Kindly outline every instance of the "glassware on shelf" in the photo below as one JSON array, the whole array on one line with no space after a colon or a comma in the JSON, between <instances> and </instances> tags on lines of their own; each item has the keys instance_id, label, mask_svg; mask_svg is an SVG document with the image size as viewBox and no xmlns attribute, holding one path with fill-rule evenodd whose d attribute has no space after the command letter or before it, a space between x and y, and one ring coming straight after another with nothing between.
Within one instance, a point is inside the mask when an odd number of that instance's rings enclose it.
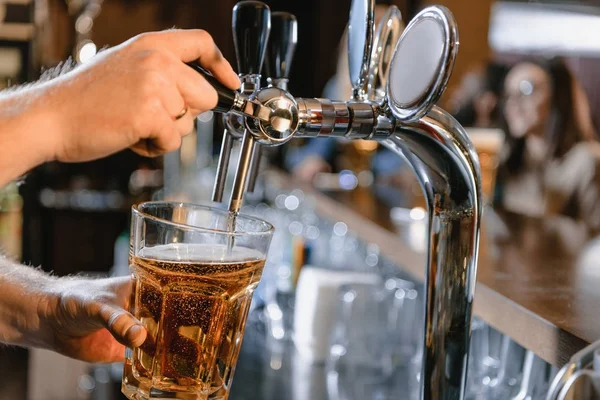
<instances>
[{"instance_id":1,"label":"glassware on shelf","mask_svg":"<svg viewBox=\"0 0 600 400\"><path fill-rule=\"evenodd\" d=\"M471 342L469 356L469 365L467 385L467 399L488 399L496 386L500 361L501 335L482 320L474 316L472 324Z\"/></svg>"},{"instance_id":2,"label":"glassware on shelf","mask_svg":"<svg viewBox=\"0 0 600 400\"><path fill-rule=\"evenodd\" d=\"M423 252L426 250L427 246L428 219L426 210L420 207L409 208L395 207L390 210L390 217L395 227L397 233L401 240L413 250L417 252Z\"/></svg>"},{"instance_id":3,"label":"glassware on shelf","mask_svg":"<svg viewBox=\"0 0 600 400\"><path fill-rule=\"evenodd\" d=\"M418 385L409 384L414 371L419 368L413 364L420 364L415 337L415 324L418 319L419 299L413 283L397 279L387 279L383 284L371 283L350 284L340 287L338 304L330 339L329 356L326 363L328 390L332 399L346 400L363 399L390 399L397 398L399 392L406 393L418 391Z\"/></svg>"},{"instance_id":4,"label":"glassware on shelf","mask_svg":"<svg viewBox=\"0 0 600 400\"><path fill-rule=\"evenodd\" d=\"M525 356L523 367L523 373L519 390L516 395L511 398L511 400L545 400L553 378L557 374L557 369L537 356L531 351L527 350Z\"/></svg>"},{"instance_id":5,"label":"glassware on shelf","mask_svg":"<svg viewBox=\"0 0 600 400\"><path fill-rule=\"evenodd\" d=\"M518 393L523 373L523 368L526 350L507 335L502 335L501 341L499 369L493 387L493 398L498 400L507 399Z\"/></svg>"},{"instance_id":6,"label":"glassware on shelf","mask_svg":"<svg viewBox=\"0 0 600 400\"><path fill-rule=\"evenodd\" d=\"M293 340L296 348L301 357L315 363L323 363L327 358L330 350L329 343L330 334L335 327L334 323L337 310L337 300L340 289L345 285L362 283L368 285L377 285L382 281L378 275L363 272L330 270L306 266L302 270L295 295L295 306L293 320Z\"/></svg>"}]
</instances>

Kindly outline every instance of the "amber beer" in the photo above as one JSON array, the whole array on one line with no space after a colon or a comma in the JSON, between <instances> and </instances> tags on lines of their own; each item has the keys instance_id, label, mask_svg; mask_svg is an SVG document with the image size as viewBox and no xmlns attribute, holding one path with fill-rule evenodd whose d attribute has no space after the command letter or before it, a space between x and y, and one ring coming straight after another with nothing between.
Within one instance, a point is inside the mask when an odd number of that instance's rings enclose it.
<instances>
[{"instance_id":1,"label":"amber beer","mask_svg":"<svg viewBox=\"0 0 600 400\"><path fill-rule=\"evenodd\" d=\"M484 201L490 203L493 199L499 157L504 141L504 132L499 129L490 129L468 128L467 132L474 146L479 158L481 168L482 180L482 190Z\"/></svg>"},{"instance_id":2,"label":"amber beer","mask_svg":"<svg viewBox=\"0 0 600 400\"><path fill-rule=\"evenodd\" d=\"M145 249L137 256L131 257L130 264L135 283L131 304L131 311L142 323L149 333L143 346L134 350L126 362L126 383L149 394L150 388L155 390L185 392L195 395L187 398L194 399L222 398L226 399L240 348L246 320L254 289L258 285L265 261L256 250L237 248L228 256L226 246L182 244L172 244ZM178 256L184 256L180 262L168 261Z\"/></svg>"}]
</instances>

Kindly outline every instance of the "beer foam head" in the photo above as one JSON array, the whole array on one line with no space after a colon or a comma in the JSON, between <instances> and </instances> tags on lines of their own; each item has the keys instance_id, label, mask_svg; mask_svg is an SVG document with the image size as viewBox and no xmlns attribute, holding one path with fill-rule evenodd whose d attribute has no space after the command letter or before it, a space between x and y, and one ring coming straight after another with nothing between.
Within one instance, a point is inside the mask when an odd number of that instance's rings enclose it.
<instances>
[{"instance_id":1,"label":"beer foam head","mask_svg":"<svg viewBox=\"0 0 600 400\"><path fill-rule=\"evenodd\" d=\"M220 244L205 244L174 243L170 244L154 246L141 249L138 254L139 257L164 261L201 262L209 263L236 262L264 259L265 257L260 251L244 247L235 246L229 251L226 245Z\"/></svg>"},{"instance_id":2,"label":"beer foam head","mask_svg":"<svg viewBox=\"0 0 600 400\"><path fill-rule=\"evenodd\" d=\"M480 151L497 152L500 150L504 142L505 135L503 131L499 129L490 129L470 128L466 129L466 130L476 150Z\"/></svg>"}]
</instances>

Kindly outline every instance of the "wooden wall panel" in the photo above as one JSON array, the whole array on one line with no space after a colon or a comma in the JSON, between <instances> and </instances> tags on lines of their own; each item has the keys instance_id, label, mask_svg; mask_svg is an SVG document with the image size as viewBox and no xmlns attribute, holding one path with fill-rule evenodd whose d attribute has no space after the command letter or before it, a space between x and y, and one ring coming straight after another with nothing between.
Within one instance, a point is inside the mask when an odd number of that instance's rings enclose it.
<instances>
[{"instance_id":1,"label":"wooden wall panel","mask_svg":"<svg viewBox=\"0 0 600 400\"><path fill-rule=\"evenodd\" d=\"M459 37L460 43L458 55L452 76L447 90L443 100L447 99L449 94L460 82L464 74L486 62L490 56L490 49L488 43L488 33L491 7L493 0L424 0L421 5L442 5L448 7L455 17L457 21L459 29Z\"/></svg>"}]
</instances>

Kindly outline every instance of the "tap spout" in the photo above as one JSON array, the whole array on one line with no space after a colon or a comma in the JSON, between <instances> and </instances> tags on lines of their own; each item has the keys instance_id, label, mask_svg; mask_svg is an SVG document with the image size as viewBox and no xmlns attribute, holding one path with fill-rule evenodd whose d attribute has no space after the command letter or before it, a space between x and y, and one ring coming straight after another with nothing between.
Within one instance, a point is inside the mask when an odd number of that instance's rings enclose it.
<instances>
[{"instance_id":1,"label":"tap spout","mask_svg":"<svg viewBox=\"0 0 600 400\"><path fill-rule=\"evenodd\" d=\"M425 195L429 216L429 231L425 286L425 334L421 378L421 400L451 400L464 398L466 381L471 319L475 286L481 213L482 213L479 164L477 156L463 128L449 114L435 106L428 114L415 123L397 124L393 134L380 142L392 151L406 158L417 176Z\"/></svg>"}]
</instances>

